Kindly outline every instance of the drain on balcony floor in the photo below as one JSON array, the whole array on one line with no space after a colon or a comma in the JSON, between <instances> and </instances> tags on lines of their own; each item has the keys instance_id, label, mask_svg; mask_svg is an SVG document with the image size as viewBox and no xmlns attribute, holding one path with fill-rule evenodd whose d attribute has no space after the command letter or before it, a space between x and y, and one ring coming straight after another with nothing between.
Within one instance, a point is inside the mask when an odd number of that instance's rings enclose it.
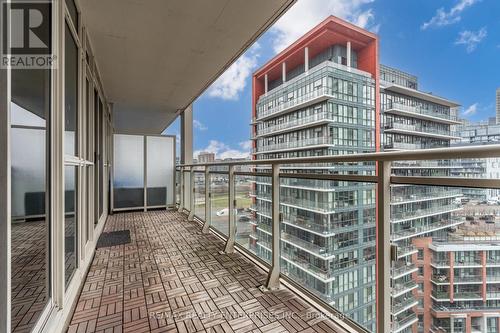
<instances>
[{"instance_id":1,"label":"drain on balcony floor","mask_svg":"<svg viewBox=\"0 0 500 333\"><path fill-rule=\"evenodd\" d=\"M103 232L99 238L98 242L96 247L99 248L104 247L108 247L120 245L127 244L131 242L130 234L130 230L120 230L122 231Z\"/></svg>"}]
</instances>

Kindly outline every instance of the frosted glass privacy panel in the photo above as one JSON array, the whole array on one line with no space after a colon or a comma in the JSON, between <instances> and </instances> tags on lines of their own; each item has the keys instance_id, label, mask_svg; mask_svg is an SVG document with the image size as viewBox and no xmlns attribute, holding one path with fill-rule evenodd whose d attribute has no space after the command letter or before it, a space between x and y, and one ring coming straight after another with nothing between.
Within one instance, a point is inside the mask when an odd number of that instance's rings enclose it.
<instances>
[{"instance_id":1,"label":"frosted glass privacy panel","mask_svg":"<svg viewBox=\"0 0 500 333\"><path fill-rule=\"evenodd\" d=\"M113 201L115 209L128 208L142 208L144 205L144 136L140 135L132 135L114 134L114 169L113 192Z\"/></svg>"},{"instance_id":2,"label":"frosted glass privacy panel","mask_svg":"<svg viewBox=\"0 0 500 333\"><path fill-rule=\"evenodd\" d=\"M46 162L45 161L46 130L42 128L11 128L11 144L13 148L11 152L12 201L12 217L17 218L43 216L45 215Z\"/></svg>"},{"instance_id":3,"label":"frosted glass privacy panel","mask_svg":"<svg viewBox=\"0 0 500 333\"><path fill-rule=\"evenodd\" d=\"M147 152L146 156L147 174L147 206L149 207L174 205L175 184L174 181L175 162L174 147L174 137L164 136L147 136Z\"/></svg>"}]
</instances>

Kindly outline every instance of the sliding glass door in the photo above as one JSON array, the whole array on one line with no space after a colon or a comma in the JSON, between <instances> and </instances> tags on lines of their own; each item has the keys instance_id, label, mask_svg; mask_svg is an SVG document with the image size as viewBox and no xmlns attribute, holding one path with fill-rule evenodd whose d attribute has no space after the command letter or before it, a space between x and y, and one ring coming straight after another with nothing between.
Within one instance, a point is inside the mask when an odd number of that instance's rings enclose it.
<instances>
[{"instance_id":1,"label":"sliding glass door","mask_svg":"<svg viewBox=\"0 0 500 333\"><path fill-rule=\"evenodd\" d=\"M11 216L11 332L29 331L33 328L50 300L50 233L51 229L49 212L50 202L49 182L50 166L50 149L48 149L50 141L50 69L17 69L12 71L11 124Z\"/></svg>"}]
</instances>

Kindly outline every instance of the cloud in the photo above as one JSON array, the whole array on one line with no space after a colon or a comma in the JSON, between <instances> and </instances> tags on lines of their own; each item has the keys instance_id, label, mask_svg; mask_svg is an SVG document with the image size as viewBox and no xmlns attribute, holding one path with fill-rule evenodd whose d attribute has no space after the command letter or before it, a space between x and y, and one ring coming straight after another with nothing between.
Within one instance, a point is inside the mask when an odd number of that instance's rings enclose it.
<instances>
[{"instance_id":1,"label":"cloud","mask_svg":"<svg viewBox=\"0 0 500 333\"><path fill-rule=\"evenodd\" d=\"M487 31L485 27L482 28L476 32L467 30L460 32L458 37L456 41L455 42L456 45L465 45L467 53L470 53L474 51L479 43L487 36Z\"/></svg>"},{"instance_id":2,"label":"cloud","mask_svg":"<svg viewBox=\"0 0 500 333\"><path fill-rule=\"evenodd\" d=\"M480 103L475 103L471 105L464 111L463 111L462 115L464 116L468 116L476 114L478 110L479 104Z\"/></svg>"},{"instance_id":3,"label":"cloud","mask_svg":"<svg viewBox=\"0 0 500 333\"><path fill-rule=\"evenodd\" d=\"M248 140L246 141L240 142L239 145L242 149L246 150L250 151L248 150L252 149L252 140Z\"/></svg>"},{"instance_id":4,"label":"cloud","mask_svg":"<svg viewBox=\"0 0 500 333\"><path fill-rule=\"evenodd\" d=\"M447 13L444 8L439 8L436 12L435 16L432 17L429 21L422 24L421 29L424 30L428 28L433 26L438 27L449 25L459 22L461 18L460 14L467 8L472 6L481 0L459 0Z\"/></svg>"},{"instance_id":5,"label":"cloud","mask_svg":"<svg viewBox=\"0 0 500 333\"><path fill-rule=\"evenodd\" d=\"M220 98L224 100L238 100L239 94L243 91L252 72L257 66L257 61L260 55L259 51L260 46L257 42L254 45L235 61L208 89L208 95L212 97Z\"/></svg>"},{"instance_id":6,"label":"cloud","mask_svg":"<svg viewBox=\"0 0 500 333\"><path fill-rule=\"evenodd\" d=\"M296 4L285 13L274 25L270 31L274 35L273 42L273 48L276 53L280 52L315 26L330 15L334 15L347 20L360 27L372 30L378 31L380 25L373 25L374 15L373 10L365 7L369 4L374 2L374 0L337 0L333 1L315 0L298 0Z\"/></svg>"},{"instance_id":7,"label":"cloud","mask_svg":"<svg viewBox=\"0 0 500 333\"><path fill-rule=\"evenodd\" d=\"M201 131L204 131L208 129L208 127L204 125L204 124L199 121L195 119L193 121L193 126L196 130L197 129Z\"/></svg>"},{"instance_id":8,"label":"cloud","mask_svg":"<svg viewBox=\"0 0 500 333\"><path fill-rule=\"evenodd\" d=\"M243 142L239 144L242 150L234 149L223 143L219 141L215 140L210 140L208 146L200 150L195 151L193 155L196 157L202 152L208 152L215 153L217 159L222 159L222 160L230 158L236 159L248 158L250 155L250 146L246 146L248 145L243 143Z\"/></svg>"}]
</instances>

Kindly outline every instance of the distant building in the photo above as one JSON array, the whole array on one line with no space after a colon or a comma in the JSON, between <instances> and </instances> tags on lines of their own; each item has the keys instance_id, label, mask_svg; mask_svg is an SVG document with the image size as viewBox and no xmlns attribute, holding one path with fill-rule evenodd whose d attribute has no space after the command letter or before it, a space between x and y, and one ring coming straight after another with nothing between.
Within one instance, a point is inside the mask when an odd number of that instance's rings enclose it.
<instances>
[{"instance_id":1,"label":"distant building","mask_svg":"<svg viewBox=\"0 0 500 333\"><path fill-rule=\"evenodd\" d=\"M467 205L464 210L467 220L465 224L450 230L442 239L426 237L416 239L415 242L420 249L417 255L417 260L423 263L423 275L418 283L422 285L423 303L432 304L428 313L432 318L432 324L429 332L439 333L450 332L498 332L499 324L498 310L500 303L500 268L498 264L500 257L500 219L496 215L499 210L498 206L474 205Z\"/></svg>"},{"instance_id":2,"label":"distant building","mask_svg":"<svg viewBox=\"0 0 500 333\"><path fill-rule=\"evenodd\" d=\"M496 116L497 124L500 124L500 89L499 87L496 91Z\"/></svg>"},{"instance_id":3,"label":"distant building","mask_svg":"<svg viewBox=\"0 0 500 333\"><path fill-rule=\"evenodd\" d=\"M198 163L210 163L215 161L215 153L207 152L200 152L198 156Z\"/></svg>"},{"instance_id":4,"label":"distant building","mask_svg":"<svg viewBox=\"0 0 500 333\"><path fill-rule=\"evenodd\" d=\"M495 124L491 122L470 122L464 121L463 125L459 128L459 133L462 139L455 144L463 146L470 145L479 145L496 144L500 143L500 124ZM473 178L500 178L500 158L490 158L488 159L465 159L461 161L461 169L455 169L454 176ZM468 197L480 200L488 200L496 198L500 195L500 191L495 189L480 189L464 188L462 193Z\"/></svg>"}]
</instances>

